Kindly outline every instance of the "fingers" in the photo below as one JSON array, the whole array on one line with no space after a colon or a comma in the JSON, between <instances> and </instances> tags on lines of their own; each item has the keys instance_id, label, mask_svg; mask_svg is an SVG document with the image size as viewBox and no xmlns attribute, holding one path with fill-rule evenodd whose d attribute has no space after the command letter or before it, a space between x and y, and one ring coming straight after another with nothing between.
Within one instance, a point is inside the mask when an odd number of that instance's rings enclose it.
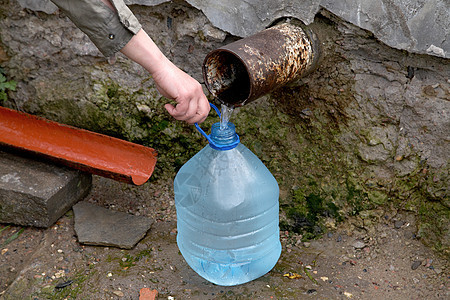
<instances>
[{"instance_id":1,"label":"fingers","mask_svg":"<svg viewBox=\"0 0 450 300\"><path fill-rule=\"evenodd\" d=\"M204 121L205 121L209 114L211 108L208 100L205 95L202 96L204 96L202 100L199 103L199 108L198 106L199 113L202 117L201 118L197 123L201 123Z\"/></svg>"},{"instance_id":2,"label":"fingers","mask_svg":"<svg viewBox=\"0 0 450 300\"><path fill-rule=\"evenodd\" d=\"M208 115L210 108L208 101L199 82L177 67L168 61L170 64L165 68L161 68L159 72L154 74L153 75L157 89L161 94L167 98L175 100L177 103L176 105L166 104L165 108L175 119L187 122L188 124L200 123L204 121Z\"/></svg>"},{"instance_id":3,"label":"fingers","mask_svg":"<svg viewBox=\"0 0 450 300\"><path fill-rule=\"evenodd\" d=\"M208 101L206 97L203 99L187 101L180 103L175 106L168 104L164 106L171 116L172 115L175 119L187 122L188 124L201 123L206 119L208 115L210 110Z\"/></svg>"},{"instance_id":4,"label":"fingers","mask_svg":"<svg viewBox=\"0 0 450 300\"><path fill-rule=\"evenodd\" d=\"M174 106L170 104L166 104L165 107L169 114L173 116L175 119L187 122L188 124L201 123L205 120L209 113L210 109L209 103L207 99L202 90L196 94L194 94L193 98L185 100L183 99L178 99L178 105Z\"/></svg>"}]
</instances>

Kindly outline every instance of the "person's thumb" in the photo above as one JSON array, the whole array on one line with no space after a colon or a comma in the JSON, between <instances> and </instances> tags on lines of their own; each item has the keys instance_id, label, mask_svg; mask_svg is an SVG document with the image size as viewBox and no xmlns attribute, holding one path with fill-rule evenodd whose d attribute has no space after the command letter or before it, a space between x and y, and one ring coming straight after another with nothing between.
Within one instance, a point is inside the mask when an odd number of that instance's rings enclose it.
<instances>
[{"instance_id":1,"label":"person's thumb","mask_svg":"<svg viewBox=\"0 0 450 300\"><path fill-rule=\"evenodd\" d=\"M165 104L164 106L166 110L167 110L170 115L174 115L173 114L176 109L174 105L173 107L173 105L168 103L169 104Z\"/></svg>"}]
</instances>

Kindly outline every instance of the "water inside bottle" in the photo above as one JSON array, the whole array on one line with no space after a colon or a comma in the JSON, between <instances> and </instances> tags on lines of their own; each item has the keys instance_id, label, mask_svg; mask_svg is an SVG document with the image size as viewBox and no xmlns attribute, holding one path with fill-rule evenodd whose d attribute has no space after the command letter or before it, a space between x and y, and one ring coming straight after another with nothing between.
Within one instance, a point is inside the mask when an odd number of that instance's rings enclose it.
<instances>
[{"instance_id":1,"label":"water inside bottle","mask_svg":"<svg viewBox=\"0 0 450 300\"><path fill-rule=\"evenodd\" d=\"M275 178L259 159L247 148L239 143L230 151L212 147L210 143L182 166L174 180L175 201L177 212L177 243L180 251L189 266L202 277L215 284L225 286L231 286L248 282L266 274L274 267L281 253L281 245L279 237L279 189ZM215 146L227 146L239 141L234 124L229 121L235 108L221 105L221 121L212 125L210 138Z\"/></svg>"},{"instance_id":2,"label":"water inside bottle","mask_svg":"<svg viewBox=\"0 0 450 300\"><path fill-rule=\"evenodd\" d=\"M234 108L232 107L230 107L224 104L222 104L221 107L221 113L220 126L220 130L224 130L228 127L228 123L234 110Z\"/></svg>"},{"instance_id":3,"label":"water inside bottle","mask_svg":"<svg viewBox=\"0 0 450 300\"><path fill-rule=\"evenodd\" d=\"M201 276L209 281L222 286L231 286L251 281L269 272L277 262L281 252L281 246L279 238L279 208L278 201L279 191L277 182L271 173L251 151L240 143L233 151L218 151L208 146L204 148L181 168L174 181L175 201L177 208L177 242L179 249L189 266ZM228 128L232 127L231 122Z\"/></svg>"}]
</instances>

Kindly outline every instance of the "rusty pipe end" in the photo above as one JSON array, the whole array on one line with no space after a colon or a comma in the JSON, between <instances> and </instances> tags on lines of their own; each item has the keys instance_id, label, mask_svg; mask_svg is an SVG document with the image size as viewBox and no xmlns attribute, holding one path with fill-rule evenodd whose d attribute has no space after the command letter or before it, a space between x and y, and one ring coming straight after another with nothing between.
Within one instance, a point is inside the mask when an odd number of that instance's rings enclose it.
<instances>
[{"instance_id":1,"label":"rusty pipe end","mask_svg":"<svg viewBox=\"0 0 450 300\"><path fill-rule=\"evenodd\" d=\"M319 43L312 31L305 29L295 22L278 22L271 27L256 34L224 46L209 53L205 58L202 68L205 84L210 93L221 102L232 107L241 106L258 98L285 84L301 77L313 70L317 64L319 57Z\"/></svg>"},{"instance_id":2,"label":"rusty pipe end","mask_svg":"<svg viewBox=\"0 0 450 300\"><path fill-rule=\"evenodd\" d=\"M250 75L244 62L238 54L229 49L224 48L220 48L209 53L205 59L202 68L205 85L211 94L221 102L229 106L240 106L250 97L252 86L250 80Z\"/></svg>"}]
</instances>

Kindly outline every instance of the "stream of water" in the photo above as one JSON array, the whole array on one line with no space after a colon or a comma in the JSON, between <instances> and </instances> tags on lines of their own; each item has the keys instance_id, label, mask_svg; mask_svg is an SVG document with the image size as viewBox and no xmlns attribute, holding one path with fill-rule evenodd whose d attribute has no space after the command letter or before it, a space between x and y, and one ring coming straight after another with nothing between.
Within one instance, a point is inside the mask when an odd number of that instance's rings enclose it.
<instances>
[{"instance_id":1,"label":"stream of water","mask_svg":"<svg viewBox=\"0 0 450 300\"><path fill-rule=\"evenodd\" d=\"M222 104L221 107L221 111L220 126L220 130L223 130L227 128L228 127L228 123L234 110L234 108L233 107L229 107L226 105Z\"/></svg>"}]
</instances>

